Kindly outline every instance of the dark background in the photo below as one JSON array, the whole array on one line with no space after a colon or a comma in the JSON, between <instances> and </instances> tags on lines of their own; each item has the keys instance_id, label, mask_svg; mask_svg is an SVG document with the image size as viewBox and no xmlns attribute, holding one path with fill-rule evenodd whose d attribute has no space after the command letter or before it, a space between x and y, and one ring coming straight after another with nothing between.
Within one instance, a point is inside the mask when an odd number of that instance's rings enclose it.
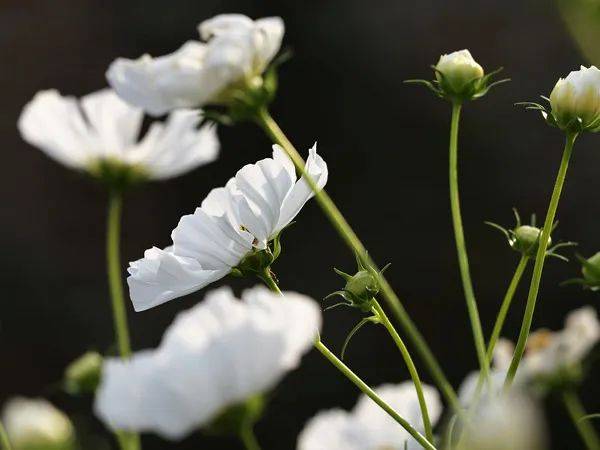
<instances>
[{"instance_id":1,"label":"dark background","mask_svg":"<svg viewBox=\"0 0 600 450\"><path fill-rule=\"evenodd\" d=\"M175 50L184 40L196 38L196 23L217 13L240 12L255 17L282 15L287 25L285 44L295 49L295 58L281 70L281 88L272 112L299 148L306 149L316 140L330 168L329 191L378 262L392 262L388 277L455 385L477 365L459 279L447 196L447 151L449 106L422 88L401 84L405 78L431 77L429 66L443 53L467 47L488 71L502 65L513 81L465 108L461 130L460 173L463 212L473 276L486 336L518 259L499 234L482 224L485 219L512 226L511 206L517 206L523 214L544 214L562 149L562 133L545 125L539 116L512 105L550 92L556 80L584 62L552 3L540 0L498 1L365 0L181 1L4 0L0 5L1 166L0 275L2 294L0 302L0 401L16 394L46 396L71 413L80 426L101 434L102 428L90 418L88 401L69 399L57 389L64 366L87 349L108 350L112 341L112 325L105 278L104 237L106 196L99 186L53 162L21 140L15 126L22 106L40 89L56 88L65 94L82 95L105 86L104 71L116 56L136 57L145 52L158 55ZM256 127L244 125L218 130L223 144L219 161L169 182L149 184L127 196L123 230L123 261L138 259L146 247L166 245L180 215L192 212L211 188L223 184L244 164L268 156L271 145ZM300 369L288 376L276 391L271 406L256 432L265 449L291 449L305 421L319 410L336 406L351 407L359 394L313 351ZM353 270L353 258L313 203L308 204L284 240L284 254L274 267L284 289L302 291L318 299L342 286L332 267ZM559 210L561 224L555 237L579 241L581 253L588 255L600 249L598 229L600 140L592 134L579 139ZM382 329L372 328L363 329L348 348L348 363L372 385L409 378L397 351ZM597 305L598 296L575 287L561 288L557 283L578 274L577 264L548 261L534 326L561 327L566 312L585 304ZM129 315L135 349L154 346L176 313L203 299L203 291L146 312ZM336 310L325 314L324 341L336 350L358 318L354 311ZM237 448L237 443L195 435L180 444L167 444L152 435L144 438L145 449ZM557 404L550 401L555 449L580 448L578 440ZM588 411L600 411L598 369L582 389ZM504 334L516 338L527 285L522 283ZM254 281L225 279L239 289ZM423 379L431 381L423 367Z\"/></svg>"}]
</instances>

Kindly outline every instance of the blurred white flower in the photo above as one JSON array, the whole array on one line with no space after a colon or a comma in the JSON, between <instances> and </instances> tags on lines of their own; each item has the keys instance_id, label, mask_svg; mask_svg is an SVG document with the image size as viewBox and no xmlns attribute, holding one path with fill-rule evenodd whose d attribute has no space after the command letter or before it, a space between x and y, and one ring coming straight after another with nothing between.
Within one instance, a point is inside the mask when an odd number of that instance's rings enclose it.
<instances>
[{"instance_id":1,"label":"blurred white flower","mask_svg":"<svg viewBox=\"0 0 600 450\"><path fill-rule=\"evenodd\" d=\"M436 67L436 78L445 90L457 94L461 94L470 83L474 80L484 77L484 70L473 58L469 50L465 49L448 54L441 55ZM444 75L442 77L439 72Z\"/></svg>"},{"instance_id":2,"label":"blurred white flower","mask_svg":"<svg viewBox=\"0 0 600 450\"><path fill-rule=\"evenodd\" d=\"M193 214L184 216L172 233L173 245L163 250L155 247L146 251L143 259L130 263L128 282L132 301L136 311L142 311L197 290L225 276L252 251L265 249L269 241L294 219L304 205L314 194L304 178L298 180L293 163L280 147L273 146L273 157L243 167L224 187L213 189ZM321 189L326 183L328 175L327 165L317 153L315 146L310 149L305 169Z\"/></svg>"},{"instance_id":3,"label":"blurred white flower","mask_svg":"<svg viewBox=\"0 0 600 450\"><path fill-rule=\"evenodd\" d=\"M303 354L309 350L320 327L321 321L320 307L311 299L298 293L286 292L284 298L261 286L242 292L242 301L237 300L229 288L222 288L208 293L204 302L179 315L165 333L158 349L136 353L130 360L108 359L104 365L102 382L96 394L95 412L110 428L140 432L151 431L170 439L180 439L213 419L226 408L243 402L253 395L267 392L276 385L287 372L297 367Z\"/></svg>"},{"instance_id":4,"label":"blurred white flower","mask_svg":"<svg viewBox=\"0 0 600 450\"><path fill-rule=\"evenodd\" d=\"M573 125L573 121L579 121L579 125L584 129L590 129L592 132L600 126L600 70L594 66L588 68L581 66L580 70L570 72L566 78L560 78L553 89L550 95L550 102L553 115L558 125L562 128L567 128Z\"/></svg>"},{"instance_id":5,"label":"blurred white flower","mask_svg":"<svg viewBox=\"0 0 600 450\"><path fill-rule=\"evenodd\" d=\"M546 429L544 419L538 407L533 401L518 390L514 390L508 395L485 397L477 407L476 411L472 414L470 425L464 432L464 439L458 450L541 450L546 449Z\"/></svg>"},{"instance_id":6,"label":"blurred white flower","mask_svg":"<svg viewBox=\"0 0 600 450\"><path fill-rule=\"evenodd\" d=\"M142 108L151 115L161 115L176 108L191 108L205 105L226 103L231 94L231 88L241 88L261 81L260 77L280 48L284 32L284 24L280 17L263 18L255 21L243 15L237 14L223 14L202 22L198 27L202 39L208 42L189 41L176 51L168 55L154 58L147 54L135 60L119 58L112 63L106 74L108 81L121 97L127 101Z\"/></svg>"},{"instance_id":7,"label":"blurred white flower","mask_svg":"<svg viewBox=\"0 0 600 450\"><path fill-rule=\"evenodd\" d=\"M2 421L6 429L10 442L15 450L66 450L74 448L75 438L74 429L68 417L44 399L29 399L20 397L9 400L4 407L2 415Z\"/></svg>"},{"instance_id":8,"label":"blurred white flower","mask_svg":"<svg viewBox=\"0 0 600 450\"><path fill-rule=\"evenodd\" d=\"M124 102L109 88L86 95L80 100L73 97L65 97L55 90L40 91L24 108L18 123L21 134L27 142L39 148L52 158L72 169L83 170L95 174L100 164L108 164L137 171L143 177L154 179L165 179L173 177L215 160L219 151L219 143L214 125L207 125L197 128L202 116L197 111L183 110L172 113L165 123L154 122L144 138L137 142L144 114L141 110Z\"/></svg>"},{"instance_id":9,"label":"blurred white flower","mask_svg":"<svg viewBox=\"0 0 600 450\"><path fill-rule=\"evenodd\" d=\"M319 413L308 422L298 438L297 450L405 450L414 450L422 448L414 438L369 398L363 394L351 412L335 409ZM417 395L412 382L404 382L397 385L385 385L375 389L376 393L419 432L423 432L423 423ZM437 391L432 386L424 385L424 394L432 425L438 421L442 411L442 405Z\"/></svg>"}]
</instances>

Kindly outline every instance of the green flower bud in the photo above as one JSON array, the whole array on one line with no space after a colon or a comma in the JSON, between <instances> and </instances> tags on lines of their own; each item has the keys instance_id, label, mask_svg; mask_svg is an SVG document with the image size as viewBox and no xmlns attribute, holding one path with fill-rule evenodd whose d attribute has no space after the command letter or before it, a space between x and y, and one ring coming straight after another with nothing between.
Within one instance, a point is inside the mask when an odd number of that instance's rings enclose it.
<instances>
[{"instance_id":1,"label":"green flower bud","mask_svg":"<svg viewBox=\"0 0 600 450\"><path fill-rule=\"evenodd\" d=\"M600 289L600 251L591 257L586 260L582 267L582 271L583 277L586 282L589 286L595 290Z\"/></svg>"},{"instance_id":2,"label":"green flower bud","mask_svg":"<svg viewBox=\"0 0 600 450\"><path fill-rule=\"evenodd\" d=\"M514 249L528 256L535 256L536 253L539 246L539 241L541 233L541 229L528 225L523 225L513 229L513 239L511 245ZM548 239L548 246L550 246L552 242L551 236Z\"/></svg>"},{"instance_id":3,"label":"green flower bud","mask_svg":"<svg viewBox=\"0 0 600 450\"><path fill-rule=\"evenodd\" d=\"M4 408L2 419L10 441L14 450L75 450L75 435L74 428L68 417L45 400L35 399L16 398L9 401Z\"/></svg>"},{"instance_id":4,"label":"green flower bud","mask_svg":"<svg viewBox=\"0 0 600 450\"><path fill-rule=\"evenodd\" d=\"M65 370L65 388L68 393L75 395L90 393L94 393L100 382L103 360L102 356L96 352L88 352L83 355L71 363Z\"/></svg>"},{"instance_id":5,"label":"green flower bud","mask_svg":"<svg viewBox=\"0 0 600 450\"><path fill-rule=\"evenodd\" d=\"M469 51L465 49L441 56L436 66L436 77L441 89L449 95L459 97L472 94L477 87L476 83L484 77L484 70L473 58Z\"/></svg>"}]
</instances>

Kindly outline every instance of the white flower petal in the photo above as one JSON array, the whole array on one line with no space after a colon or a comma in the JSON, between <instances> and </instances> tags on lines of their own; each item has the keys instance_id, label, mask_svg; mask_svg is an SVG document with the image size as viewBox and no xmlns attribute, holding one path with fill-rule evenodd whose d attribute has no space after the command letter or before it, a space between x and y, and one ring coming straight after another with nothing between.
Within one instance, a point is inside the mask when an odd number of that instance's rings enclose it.
<instances>
[{"instance_id":1,"label":"white flower petal","mask_svg":"<svg viewBox=\"0 0 600 450\"><path fill-rule=\"evenodd\" d=\"M130 162L142 165L154 179L166 179L176 177L197 167L214 161L218 156L220 145L217 135L215 125L207 124L198 129L197 127L201 119L199 111L187 110L179 110L170 114L165 124L155 122L139 145L131 151Z\"/></svg>"},{"instance_id":2,"label":"white flower petal","mask_svg":"<svg viewBox=\"0 0 600 450\"><path fill-rule=\"evenodd\" d=\"M245 15L239 14L220 14L204 21L198 26L198 32L203 40L208 40L214 36L232 32L251 31L254 25L254 21Z\"/></svg>"},{"instance_id":3,"label":"white flower petal","mask_svg":"<svg viewBox=\"0 0 600 450\"><path fill-rule=\"evenodd\" d=\"M260 70L264 70L276 55L280 49L285 29L283 20L279 17L271 17L256 20L255 25L257 29L256 50L256 63Z\"/></svg>"},{"instance_id":4,"label":"white flower petal","mask_svg":"<svg viewBox=\"0 0 600 450\"><path fill-rule=\"evenodd\" d=\"M79 170L84 170L89 162L96 148L96 143L90 140L88 127L79 109L77 100L72 97L64 97L56 90L39 91L35 96L24 108L18 123L19 130L24 140L39 148L52 158L68 167Z\"/></svg>"},{"instance_id":5,"label":"white flower petal","mask_svg":"<svg viewBox=\"0 0 600 450\"><path fill-rule=\"evenodd\" d=\"M360 423L355 420L348 412L340 409L334 409L322 412L313 417L306 425L298 437L297 450L371 450L369 447L369 442Z\"/></svg>"},{"instance_id":6,"label":"white flower petal","mask_svg":"<svg viewBox=\"0 0 600 450\"><path fill-rule=\"evenodd\" d=\"M157 116L177 108L193 108L201 104L215 93L214 86L203 85L201 80L206 49L206 45L196 41L189 41L176 51L170 54L154 58L146 54L135 60L119 58L111 64L106 74L108 82L119 95L128 102L144 109L147 113Z\"/></svg>"},{"instance_id":7,"label":"white flower petal","mask_svg":"<svg viewBox=\"0 0 600 450\"><path fill-rule=\"evenodd\" d=\"M178 297L184 296L201 288L225 276L230 270L229 266L216 269L204 269L196 260L175 255L171 249L162 250L155 247L145 251L144 258L130 263L128 281L130 296L136 311L146 310Z\"/></svg>"}]
</instances>

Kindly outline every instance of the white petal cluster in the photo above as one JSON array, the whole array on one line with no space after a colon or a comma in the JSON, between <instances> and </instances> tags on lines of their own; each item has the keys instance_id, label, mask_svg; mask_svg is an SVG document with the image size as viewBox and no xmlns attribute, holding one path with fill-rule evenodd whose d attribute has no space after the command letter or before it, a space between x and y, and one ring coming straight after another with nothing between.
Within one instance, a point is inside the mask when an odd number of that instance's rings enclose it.
<instances>
[{"instance_id":1,"label":"white petal cluster","mask_svg":"<svg viewBox=\"0 0 600 450\"><path fill-rule=\"evenodd\" d=\"M581 66L580 70L570 72L566 78L560 78L556 84L550 95L550 102L553 116L561 127L566 127L570 125L572 121L579 120L584 129L588 128L593 129L600 126L600 70L594 66L588 68Z\"/></svg>"},{"instance_id":2,"label":"white petal cluster","mask_svg":"<svg viewBox=\"0 0 600 450\"><path fill-rule=\"evenodd\" d=\"M113 62L106 73L108 81L121 97L129 102L142 108L149 114L160 115L177 108L190 108L202 106L206 104L220 104L226 102L230 94L229 89L255 83L279 50L284 32L284 22L278 17L263 18L255 21L243 15L237 14L223 14L202 22L198 27L201 38L207 42L190 41L171 54L154 58L147 54L135 60L120 58Z\"/></svg>"},{"instance_id":3,"label":"white petal cluster","mask_svg":"<svg viewBox=\"0 0 600 450\"><path fill-rule=\"evenodd\" d=\"M158 349L136 353L130 360L108 359L104 365L102 382L97 392L95 407L96 413L110 428L142 432L149 431L170 439L180 439L213 419L226 408L244 401L255 394L264 393L274 387L287 372L297 367L303 354L309 350L322 323L320 309L314 300L296 293L286 292L283 298L261 286L243 292L241 301L237 299L229 288L221 288L207 294L205 301L178 316L167 330Z\"/></svg>"},{"instance_id":4,"label":"white petal cluster","mask_svg":"<svg viewBox=\"0 0 600 450\"><path fill-rule=\"evenodd\" d=\"M246 255L255 250L265 249L269 241L294 219L304 205L314 194L304 178L298 180L293 163L280 147L273 146L273 157L245 166L223 187L213 189L193 214L184 216L172 233L173 245L162 250L155 247L146 251L143 258L130 264L128 282L132 301L136 311L142 311L197 290L227 275ZM327 165L317 153L315 146L310 149L305 169L320 189L326 184L328 174Z\"/></svg>"},{"instance_id":5,"label":"white petal cluster","mask_svg":"<svg viewBox=\"0 0 600 450\"><path fill-rule=\"evenodd\" d=\"M30 399L18 397L9 400L3 408L2 421L5 427L10 441L15 450L26 449L66 450L72 448L74 444L74 429L68 417L44 399Z\"/></svg>"},{"instance_id":6,"label":"white petal cluster","mask_svg":"<svg viewBox=\"0 0 600 450\"><path fill-rule=\"evenodd\" d=\"M39 148L56 161L76 170L91 171L99 162L110 162L133 168L152 179L165 179L173 177L215 160L219 151L219 143L215 127L207 125L197 128L202 116L196 111L182 110L172 113L165 123L154 122L142 140L138 141L143 115L142 110L125 103L109 88L86 95L79 100L73 97L65 97L55 90L41 91L25 106L18 122L20 133L27 142Z\"/></svg>"},{"instance_id":7,"label":"white petal cluster","mask_svg":"<svg viewBox=\"0 0 600 450\"><path fill-rule=\"evenodd\" d=\"M321 412L309 421L299 436L297 450L378 450L382 449L397 450L416 450L422 448L414 438L369 398L363 395L351 412L338 409ZM405 382L397 385L384 385L376 389L376 393L419 432L423 432L423 423L417 395L412 382ZM424 385L424 395L432 424L436 423L442 413L442 405L437 391L433 387Z\"/></svg>"},{"instance_id":8,"label":"white petal cluster","mask_svg":"<svg viewBox=\"0 0 600 450\"><path fill-rule=\"evenodd\" d=\"M484 75L484 70L473 58L469 50L465 49L448 54L441 55L436 67L436 71L443 73L443 80L439 73L435 73L439 82L447 85L453 93L460 94L470 82L476 79L481 79Z\"/></svg>"}]
</instances>

